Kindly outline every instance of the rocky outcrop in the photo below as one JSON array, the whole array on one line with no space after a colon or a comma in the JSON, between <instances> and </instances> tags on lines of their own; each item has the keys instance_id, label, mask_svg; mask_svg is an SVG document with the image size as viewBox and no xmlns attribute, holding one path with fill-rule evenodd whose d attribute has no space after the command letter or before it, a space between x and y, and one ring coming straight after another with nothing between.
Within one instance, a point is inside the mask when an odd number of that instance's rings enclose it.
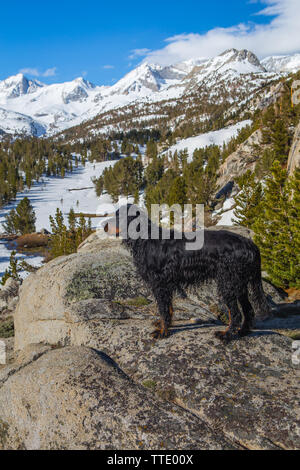
<instances>
[{"instance_id":1,"label":"rocky outcrop","mask_svg":"<svg viewBox=\"0 0 300 470\"><path fill-rule=\"evenodd\" d=\"M0 372L0 434L3 448L50 449L249 449L300 449L300 416L298 399L300 383L300 369L292 363L292 340L268 330L259 330L251 336L224 347L213 335L216 325L183 323L174 327L171 338L154 343L149 336L149 325L148 321L110 320L94 323L94 349L75 346L52 349L48 346L32 346L25 348L16 362Z\"/></svg>"},{"instance_id":2,"label":"rocky outcrop","mask_svg":"<svg viewBox=\"0 0 300 470\"><path fill-rule=\"evenodd\" d=\"M24 354L18 370L4 381L0 391L0 447L7 449L167 449L187 449L200 448L207 449L238 448L228 440L212 430L199 418L175 405L156 398L150 389L134 382L105 354L82 347L70 347L54 350L36 347L35 356L31 348L28 358Z\"/></svg>"},{"instance_id":3,"label":"rocky outcrop","mask_svg":"<svg viewBox=\"0 0 300 470\"><path fill-rule=\"evenodd\" d=\"M274 104L275 105L284 94L285 92L285 87L284 83L280 82L271 86L266 92L262 94L258 94L250 103L251 108L259 109L263 110L267 109L270 105Z\"/></svg>"},{"instance_id":4,"label":"rocky outcrop","mask_svg":"<svg viewBox=\"0 0 300 470\"><path fill-rule=\"evenodd\" d=\"M217 184L218 188L222 188L230 181L243 174L249 170L253 171L255 168L257 162L261 155L261 150L262 134L260 129L258 129L243 143L238 147L236 151L231 154L220 167L218 173L218 177Z\"/></svg>"},{"instance_id":5,"label":"rocky outcrop","mask_svg":"<svg viewBox=\"0 0 300 470\"><path fill-rule=\"evenodd\" d=\"M8 278L4 286L0 286L0 320L4 318L13 314L16 308L17 302L18 304L19 294L20 282L15 280L12 278Z\"/></svg>"},{"instance_id":6,"label":"rocky outcrop","mask_svg":"<svg viewBox=\"0 0 300 470\"><path fill-rule=\"evenodd\" d=\"M293 174L293 173L297 167L300 167L300 121L298 125L296 128L294 136L289 155L287 168L289 174Z\"/></svg>"},{"instance_id":7,"label":"rocky outcrop","mask_svg":"<svg viewBox=\"0 0 300 470\"><path fill-rule=\"evenodd\" d=\"M20 299L15 316L16 339L15 344L15 360L0 370L0 448L49 449L300 449L300 415L298 399L300 386L300 368L292 363L292 339L277 333L286 329L300 328L300 317L270 319L266 322L258 324L253 334L225 346L215 338L214 331L225 327L214 313L215 287L210 285L190 293L186 299L177 298L175 302L176 319L169 338L162 341L153 341L150 335L156 309L151 294L135 273L131 258L118 241L103 239L95 233L84 242L77 254L52 261L28 278L21 287Z\"/></svg>"}]
</instances>

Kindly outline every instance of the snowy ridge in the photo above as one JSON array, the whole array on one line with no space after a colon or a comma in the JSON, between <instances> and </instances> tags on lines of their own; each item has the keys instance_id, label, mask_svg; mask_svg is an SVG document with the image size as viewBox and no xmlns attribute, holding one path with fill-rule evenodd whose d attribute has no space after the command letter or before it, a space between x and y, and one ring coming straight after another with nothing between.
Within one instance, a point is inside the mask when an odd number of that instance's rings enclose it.
<instances>
[{"instance_id":1,"label":"snowy ridge","mask_svg":"<svg viewBox=\"0 0 300 470\"><path fill-rule=\"evenodd\" d=\"M293 56L269 57L261 62L251 51L231 49L212 59L207 59L202 57L165 67L154 64L143 63L112 86L96 86L82 78L78 78L72 81L58 84L46 85L35 80L30 80L21 74L0 81L0 132L17 133L23 132L28 135L54 134L87 121L102 113L132 105L142 105L148 103L158 104L163 101L176 100L203 85L207 88L213 97L228 85L234 95L236 81L240 90L257 89L261 83L278 78L284 73L300 69L300 53Z\"/></svg>"},{"instance_id":2,"label":"snowy ridge","mask_svg":"<svg viewBox=\"0 0 300 470\"><path fill-rule=\"evenodd\" d=\"M291 56L287 55L288 56L274 56L265 58L261 62L267 71L271 72L284 73L284 72L289 73L294 73L300 70L300 53Z\"/></svg>"}]
</instances>

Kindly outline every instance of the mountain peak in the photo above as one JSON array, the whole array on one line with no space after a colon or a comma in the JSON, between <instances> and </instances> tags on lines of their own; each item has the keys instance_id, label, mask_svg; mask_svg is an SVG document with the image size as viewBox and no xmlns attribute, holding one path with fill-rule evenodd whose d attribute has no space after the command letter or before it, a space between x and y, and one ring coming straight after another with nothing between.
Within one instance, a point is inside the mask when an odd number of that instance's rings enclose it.
<instances>
[{"instance_id":1,"label":"mountain peak","mask_svg":"<svg viewBox=\"0 0 300 470\"><path fill-rule=\"evenodd\" d=\"M261 69L261 71L266 71L259 60L257 56L252 52L246 49L238 50L234 48L224 51L221 55L220 53L219 57L223 57L230 56L229 61L232 62L250 63L252 65Z\"/></svg>"},{"instance_id":2,"label":"mountain peak","mask_svg":"<svg viewBox=\"0 0 300 470\"><path fill-rule=\"evenodd\" d=\"M0 82L0 96L3 95L3 97L10 99L19 97L26 94L33 93L39 88L45 85L35 80L30 80L22 73L18 73L17 75L11 76L4 80Z\"/></svg>"},{"instance_id":3,"label":"mountain peak","mask_svg":"<svg viewBox=\"0 0 300 470\"><path fill-rule=\"evenodd\" d=\"M127 74L112 87L112 94L118 93L123 94L135 93L139 93L143 91L149 90L153 92L159 91L163 82L163 78L158 73L163 69L160 65L144 62L138 66L138 67Z\"/></svg>"},{"instance_id":4,"label":"mountain peak","mask_svg":"<svg viewBox=\"0 0 300 470\"><path fill-rule=\"evenodd\" d=\"M92 89L96 87L96 85L95 85L84 78L82 77L78 77L73 81L80 86L84 86L83 87L88 89Z\"/></svg>"}]
</instances>

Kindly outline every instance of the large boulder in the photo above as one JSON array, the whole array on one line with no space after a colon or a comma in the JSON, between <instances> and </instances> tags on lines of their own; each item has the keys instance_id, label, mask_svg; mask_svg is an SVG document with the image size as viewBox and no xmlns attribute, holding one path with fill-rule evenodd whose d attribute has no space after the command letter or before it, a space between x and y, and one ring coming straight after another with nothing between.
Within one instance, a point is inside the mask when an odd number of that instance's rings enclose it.
<instances>
[{"instance_id":1,"label":"large boulder","mask_svg":"<svg viewBox=\"0 0 300 470\"><path fill-rule=\"evenodd\" d=\"M45 349L28 361L23 357L23 366L5 380L0 390L0 449L152 449L206 449L239 448L219 433L213 431L200 419L174 405L155 398L150 390L135 383L106 355L83 347L70 347L50 351Z\"/></svg>"},{"instance_id":2,"label":"large boulder","mask_svg":"<svg viewBox=\"0 0 300 470\"><path fill-rule=\"evenodd\" d=\"M150 294L148 290L136 275L130 255L123 247L119 241L111 240L101 240L101 248L87 252L85 251L69 256L57 258L43 267L36 273L29 276L24 282L20 291L21 299L17 307L15 315L15 349L22 349L28 344L44 342L65 345L72 344L71 335L80 327L83 320L80 313L85 312L85 322L89 322L99 310L104 317L111 316L121 318L128 316L123 307L118 302L123 301L148 303L147 299Z\"/></svg>"},{"instance_id":3,"label":"large boulder","mask_svg":"<svg viewBox=\"0 0 300 470\"><path fill-rule=\"evenodd\" d=\"M223 188L229 181L234 180L249 170L254 171L257 162L261 156L262 134L261 130L258 129L243 143L239 145L236 151L231 154L220 167L218 171L218 178L217 182L218 188Z\"/></svg>"}]
</instances>

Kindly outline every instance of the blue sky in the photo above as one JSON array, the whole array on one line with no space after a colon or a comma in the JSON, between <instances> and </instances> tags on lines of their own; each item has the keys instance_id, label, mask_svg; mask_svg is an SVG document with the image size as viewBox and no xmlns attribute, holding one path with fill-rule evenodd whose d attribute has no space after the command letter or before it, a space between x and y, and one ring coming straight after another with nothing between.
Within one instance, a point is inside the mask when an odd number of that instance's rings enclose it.
<instances>
[{"instance_id":1,"label":"blue sky","mask_svg":"<svg viewBox=\"0 0 300 470\"><path fill-rule=\"evenodd\" d=\"M111 84L115 80L120 78L148 55L150 60L164 63L190 58L194 56L209 56L222 51L228 46L251 45L258 49L261 42L257 36L265 32L270 35L270 25L281 27L278 20L285 20L288 13L291 22L300 0L269 0L261 1L233 0L229 1L219 0L173 0L129 1L53 0L49 2L36 1L26 2L17 0L13 2L1 2L0 55L0 80L24 70L27 76L34 77L47 83L66 81L82 76L97 84ZM273 41L270 36L268 49L264 44L262 56L269 52L280 53L298 50L298 44L272 45ZM262 15L254 15L263 9L267 8Z\"/></svg>"}]
</instances>

